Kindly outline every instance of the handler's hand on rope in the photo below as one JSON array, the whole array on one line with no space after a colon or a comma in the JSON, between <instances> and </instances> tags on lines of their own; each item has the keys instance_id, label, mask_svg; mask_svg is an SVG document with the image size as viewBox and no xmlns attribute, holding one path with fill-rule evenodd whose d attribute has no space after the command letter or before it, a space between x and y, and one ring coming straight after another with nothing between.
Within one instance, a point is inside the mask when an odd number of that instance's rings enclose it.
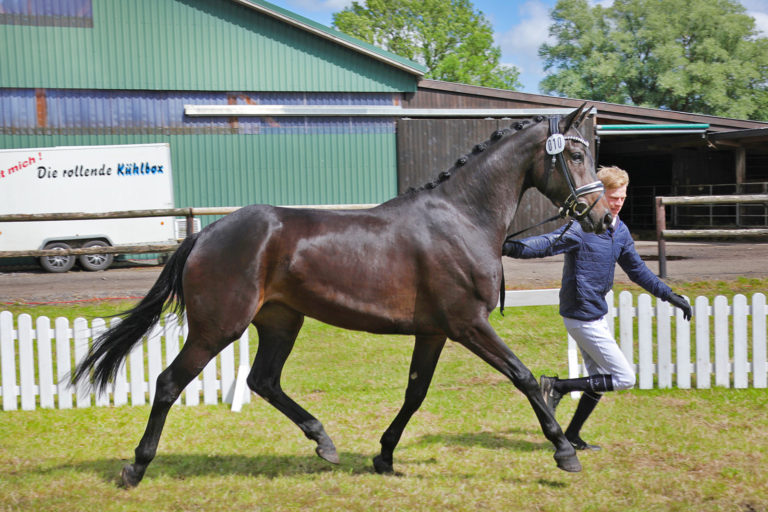
<instances>
[{"instance_id":1,"label":"handler's hand on rope","mask_svg":"<svg viewBox=\"0 0 768 512\"><path fill-rule=\"evenodd\" d=\"M692 309L688 301L683 297L675 293L673 293L669 296L668 300L671 304L678 308L682 310L683 314L685 320L689 321L692 316Z\"/></svg>"},{"instance_id":2,"label":"handler's hand on rope","mask_svg":"<svg viewBox=\"0 0 768 512\"><path fill-rule=\"evenodd\" d=\"M519 241L513 240L508 240L504 242L502 249L502 256L516 257L524 250L525 245Z\"/></svg>"}]
</instances>

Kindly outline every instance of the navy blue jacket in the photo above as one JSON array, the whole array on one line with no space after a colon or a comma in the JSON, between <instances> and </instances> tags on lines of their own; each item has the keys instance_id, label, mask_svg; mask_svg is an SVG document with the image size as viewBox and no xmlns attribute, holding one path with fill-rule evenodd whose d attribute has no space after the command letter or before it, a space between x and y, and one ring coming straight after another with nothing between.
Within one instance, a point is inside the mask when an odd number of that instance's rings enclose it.
<instances>
[{"instance_id":1,"label":"navy blue jacket","mask_svg":"<svg viewBox=\"0 0 768 512\"><path fill-rule=\"evenodd\" d=\"M613 287L615 263L619 264L631 280L655 296L666 301L673 291L652 273L642 260L636 250L628 228L619 218L614 227L599 235L584 232L578 222L574 222L559 241L555 242L566 227L564 226L548 234L505 243L502 253L510 257L527 259L550 256L565 253L565 257L560 294L560 314L564 317L587 321L599 319L609 311L604 297Z\"/></svg>"}]
</instances>

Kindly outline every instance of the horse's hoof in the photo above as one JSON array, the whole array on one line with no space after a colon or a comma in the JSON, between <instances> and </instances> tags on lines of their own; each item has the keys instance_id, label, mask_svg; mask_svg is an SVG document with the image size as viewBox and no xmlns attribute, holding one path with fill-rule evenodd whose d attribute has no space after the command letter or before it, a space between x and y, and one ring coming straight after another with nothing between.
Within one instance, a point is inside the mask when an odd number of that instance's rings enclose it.
<instances>
[{"instance_id":1,"label":"horse's hoof","mask_svg":"<svg viewBox=\"0 0 768 512\"><path fill-rule=\"evenodd\" d=\"M565 471L570 472L580 472L582 468L577 456L575 454L571 455L566 455L558 456L556 453L554 457L557 463L557 467Z\"/></svg>"},{"instance_id":2,"label":"horse's hoof","mask_svg":"<svg viewBox=\"0 0 768 512\"><path fill-rule=\"evenodd\" d=\"M393 465L384 461L381 455L376 455L373 459L374 468L377 474L394 474Z\"/></svg>"},{"instance_id":3,"label":"horse's hoof","mask_svg":"<svg viewBox=\"0 0 768 512\"><path fill-rule=\"evenodd\" d=\"M317 446L316 451L317 455L323 459L331 463L336 464L340 464L340 459L334 446L326 447Z\"/></svg>"},{"instance_id":4,"label":"horse's hoof","mask_svg":"<svg viewBox=\"0 0 768 512\"><path fill-rule=\"evenodd\" d=\"M135 470L131 464L126 464L123 468L121 474L121 486L127 489L133 488L137 486L140 482L143 475L138 474Z\"/></svg>"}]
</instances>

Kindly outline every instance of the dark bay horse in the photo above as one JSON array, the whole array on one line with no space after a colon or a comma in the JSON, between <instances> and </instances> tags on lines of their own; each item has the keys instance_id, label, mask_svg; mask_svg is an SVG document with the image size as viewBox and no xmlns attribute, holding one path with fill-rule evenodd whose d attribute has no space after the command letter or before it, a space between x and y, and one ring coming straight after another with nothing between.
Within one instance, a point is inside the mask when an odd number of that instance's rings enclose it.
<instances>
[{"instance_id":1,"label":"dark bay horse","mask_svg":"<svg viewBox=\"0 0 768 512\"><path fill-rule=\"evenodd\" d=\"M393 452L407 423L424 400L446 338L461 344L509 378L529 400L546 437L554 444L556 465L569 472L582 469L575 452L543 400L537 380L494 331L487 319L497 303L502 274L501 247L524 191L532 185L580 221L586 231L603 232L611 220L588 146L577 129L587 113L586 104L561 119L541 116L513 123L509 129L499 130L432 183L367 210L326 211L254 205L243 208L215 222L185 240L170 259L146 297L117 325L97 339L73 376L73 382L89 381L103 391L131 350L171 302L187 314L188 337L176 359L158 376L155 398L144 434L135 451L135 463L124 466L121 479L126 487L137 486L155 455L168 411L188 383L226 346L238 338L251 323L258 329L258 350L247 380L248 387L290 418L316 446L318 456L338 464L337 450L320 422L281 390L281 372L306 315L342 328L381 333L415 335L415 344L403 406L381 438L381 453L373 459L377 473L393 472Z\"/></svg>"}]
</instances>

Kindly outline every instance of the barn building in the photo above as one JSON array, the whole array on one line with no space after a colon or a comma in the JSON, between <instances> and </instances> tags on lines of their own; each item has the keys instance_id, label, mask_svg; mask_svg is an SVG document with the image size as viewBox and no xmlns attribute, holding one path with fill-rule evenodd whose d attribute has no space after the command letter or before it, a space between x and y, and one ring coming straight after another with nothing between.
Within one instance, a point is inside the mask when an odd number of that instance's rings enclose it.
<instances>
[{"instance_id":1,"label":"barn building","mask_svg":"<svg viewBox=\"0 0 768 512\"><path fill-rule=\"evenodd\" d=\"M510 119L535 113L568 112L583 101L424 80L424 67L261 0L29 0L3 3L0 13L0 148L13 148L166 142L171 148L176 206L238 206L252 203L309 204L379 203L429 180ZM648 225L653 213L644 201L658 193L723 193L765 191L768 180L768 123L763 123L593 102L592 134L599 142L598 163L622 165L630 171L633 187L644 192L626 210L639 229ZM516 224L523 225L550 215L553 208L539 193L527 193ZM716 190L711 186L723 184L731 189Z\"/></svg>"},{"instance_id":2,"label":"barn building","mask_svg":"<svg viewBox=\"0 0 768 512\"><path fill-rule=\"evenodd\" d=\"M598 165L618 165L630 173L630 194L621 215L633 231L655 236L654 197L662 195L768 194L768 123L591 101L595 114L589 136L594 137ZM416 93L405 98L405 109L483 109L488 112L532 111L539 109L572 109L584 104L583 100L524 93L426 80L421 80ZM680 228L726 226L751 227L768 225L768 205L673 207L673 215L667 215L668 227ZM439 133L452 137L451 144L459 144L462 133L474 133L469 126L462 126L460 120L443 118L439 120L424 119L398 122L398 145L406 148L403 138ZM412 178L425 163L441 168L453 160L442 148L433 148L416 164L410 156L399 154L399 175L402 180L418 181L424 177ZM536 191L529 191L523 203L523 215L519 214L515 225L525 225L525 218L546 218L555 210ZM554 227L554 223L537 230L541 233ZM472 124L489 122L476 119Z\"/></svg>"}]
</instances>

